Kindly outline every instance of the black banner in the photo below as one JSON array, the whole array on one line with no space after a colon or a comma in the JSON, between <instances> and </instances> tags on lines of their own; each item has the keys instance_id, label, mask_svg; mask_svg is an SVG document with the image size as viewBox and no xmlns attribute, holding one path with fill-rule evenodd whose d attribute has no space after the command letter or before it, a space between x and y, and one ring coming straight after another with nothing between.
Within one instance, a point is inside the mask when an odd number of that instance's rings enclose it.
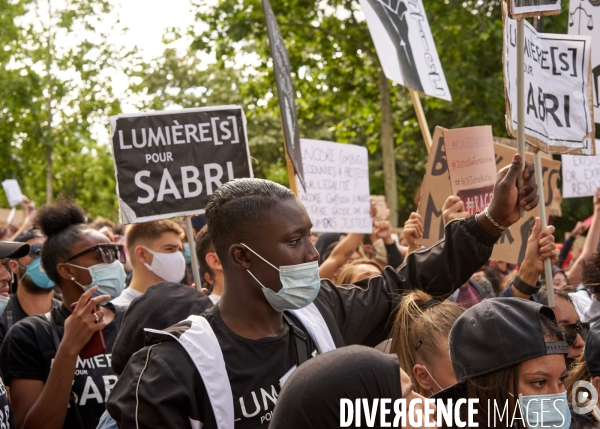
<instances>
[{"instance_id":1,"label":"black banner","mask_svg":"<svg viewBox=\"0 0 600 429\"><path fill-rule=\"evenodd\" d=\"M181 215L202 213L210 195L224 183L232 179L252 176L243 109L237 105L172 111L122 115L111 118L112 146L119 199L121 222L134 223L167 218Z\"/></svg>"},{"instance_id":2,"label":"black banner","mask_svg":"<svg viewBox=\"0 0 600 429\"><path fill-rule=\"evenodd\" d=\"M285 143L288 155L292 162L295 171L304 189L306 190L303 168L299 134L295 102L295 93L291 75L291 67L286 47L270 4L268 0L263 0L263 5L271 54L272 55L280 108ZM290 178L290 183L293 179L294 178Z\"/></svg>"}]
</instances>

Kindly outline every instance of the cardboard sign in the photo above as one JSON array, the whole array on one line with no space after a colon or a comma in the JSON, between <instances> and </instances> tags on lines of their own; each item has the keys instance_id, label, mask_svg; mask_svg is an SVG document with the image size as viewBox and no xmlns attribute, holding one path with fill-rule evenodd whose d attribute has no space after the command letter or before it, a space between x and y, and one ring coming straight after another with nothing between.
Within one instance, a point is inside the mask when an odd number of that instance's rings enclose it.
<instances>
[{"instance_id":1,"label":"cardboard sign","mask_svg":"<svg viewBox=\"0 0 600 429\"><path fill-rule=\"evenodd\" d=\"M476 127L448 130L443 132L453 195L460 197L470 215L483 211L491 201L496 175L496 168L494 156L493 135L491 126Z\"/></svg>"},{"instance_id":2,"label":"cardboard sign","mask_svg":"<svg viewBox=\"0 0 600 429\"><path fill-rule=\"evenodd\" d=\"M528 17L546 16L559 14L561 10L561 4L560 0L508 0L508 5L509 15L514 19L518 19Z\"/></svg>"},{"instance_id":3,"label":"cardboard sign","mask_svg":"<svg viewBox=\"0 0 600 429\"><path fill-rule=\"evenodd\" d=\"M529 23L525 21L525 132L528 143L547 153L564 153L590 155L595 155L595 148L590 59L591 55L591 39L586 36L574 36L547 34L538 34ZM504 32L504 76L507 112L507 130L515 138L517 134L517 53L516 44L517 21L505 17Z\"/></svg>"},{"instance_id":4,"label":"cardboard sign","mask_svg":"<svg viewBox=\"0 0 600 429\"><path fill-rule=\"evenodd\" d=\"M219 106L213 107L120 115L111 118L112 146L120 210L120 219L123 224L151 221L185 215L203 213L209 196L224 183L235 178L252 177L246 130L246 118L240 106Z\"/></svg>"},{"instance_id":5,"label":"cardboard sign","mask_svg":"<svg viewBox=\"0 0 600 429\"><path fill-rule=\"evenodd\" d=\"M590 36L594 47L592 50L592 61L591 59L593 94L594 116L596 122L600 121L600 49L596 47L600 46L600 1L596 0L570 0L569 23L569 34L577 35Z\"/></svg>"},{"instance_id":6,"label":"cardboard sign","mask_svg":"<svg viewBox=\"0 0 600 429\"><path fill-rule=\"evenodd\" d=\"M573 198L594 196L600 186L600 156L582 156L562 155L562 171L563 193L564 198Z\"/></svg>"},{"instance_id":7,"label":"cardboard sign","mask_svg":"<svg viewBox=\"0 0 600 429\"><path fill-rule=\"evenodd\" d=\"M17 180L13 179L3 180L2 185L6 194L7 199L11 207L14 207L22 203L23 197L20 187Z\"/></svg>"},{"instance_id":8,"label":"cardboard sign","mask_svg":"<svg viewBox=\"0 0 600 429\"><path fill-rule=\"evenodd\" d=\"M302 155L305 173L306 190L299 189L299 198L306 208L313 223L313 232L327 232L372 233L372 221L370 215L370 203L368 157L368 152L365 147L347 144L341 144L324 141L301 139Z\"/></svg>"},{"instance_id":9,"label":"cardboard sign","mask_svg":"<svg viewBox=\"0 0 600 429\"><path fill-rule=\"evenodd\" d=\"M434 244L444 236L444 227L442 219L442 208L448 196L452 195L452 187L449 172L443 133L444 129L440 127L436 127L433 139L433 146L428 160L421 198L418 210L424 221L424 228L423 239L419 240L418 244L429 246ZM534 217L538 215L537 207L505 232L496 245L491 258L516 264L523 260L528 238L534 223ZM557 179L560 173L560 162L547 158L542 159L546 208L552 204L554 192L557 186ZM494 147L496 167L498 171L512 162L516 149L495 143ZM533 153L525 155L529 161L533 163Z\"/></svg>"},{"instance_id":10,"label":"cardboard sign","mask_svg":"<svg viewBox=\"0 0 600 429\"><path fill-rule=\"evenodd\" d=\"M429 95L446 100L451 101L451 97L423 4L422 0L360 0L361 5L382 66L387 78L397 83Z\"/></svg>"},{"instance_id":11,"label":"cardboard sign","mask_svg":"<svg viewBox=\"0 0 600 429\"><path fill-rule=\"evenodd\" d=\"M266 23L268 37L273 64L280 108L281 119L284 137L287 153L294 167L296 175L299 179L300 184L305 188L304 172L303 168L295 101L295 92L291 74L291 67L288 53L282 36L275 17L268 0L262 0Z\"/></svg>"}]
</instances>

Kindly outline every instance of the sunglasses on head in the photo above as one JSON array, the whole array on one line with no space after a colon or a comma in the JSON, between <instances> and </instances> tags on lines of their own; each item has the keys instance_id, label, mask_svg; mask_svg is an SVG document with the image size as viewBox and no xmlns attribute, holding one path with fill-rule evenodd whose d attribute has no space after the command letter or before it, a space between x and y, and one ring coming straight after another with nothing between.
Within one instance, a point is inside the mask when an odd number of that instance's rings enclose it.
<instances>
[{"instance_id":1,"label":"sunglasses on head","mask_svg":"<svg viewBox=\"0 0 600 429\"><path fill-rule=\"evenodd\" d=\"M103 262L108 264L112 263L117 260L124 264L126 261L124 246L115 244L108 243L106 244L99 244L94 246L68 258L65 262L69 262L81 256L94 252L98 252L101 257Z\"/></svg>"},{"instance_id":2,"label":"sunglasses on head","mask_svg":"<svg viewBox=\"0 0 600 429\"><path fill-rule=\"evenodd\" d=\"M571 346L575 342L577 334L579 334L585 342L590 329L590 323L578 322L573 324L561 325L561 329L565 338L566 342Z\"/></svg>"},{"instance_id":3,"label":"sunglasses on head","mask_svg":"<svg viewBox=\"0 0 600 429\"><path fill-rule=\"evenodd\" d=\"M36 259L40 257L41 256L42 246L38 245L31 245L30 247L30 251L28 255L30 257L34 259Z\"/></svg>"}]
</instances>

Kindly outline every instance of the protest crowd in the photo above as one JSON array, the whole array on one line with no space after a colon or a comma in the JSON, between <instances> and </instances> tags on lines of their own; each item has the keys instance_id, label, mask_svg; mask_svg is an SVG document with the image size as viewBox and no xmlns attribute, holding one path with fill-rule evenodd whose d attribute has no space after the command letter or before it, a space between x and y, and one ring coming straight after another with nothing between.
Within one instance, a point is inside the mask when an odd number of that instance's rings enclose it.
<instances>
[{"instance_id":1,"label":"protest crowd","mask_svg":"<svg viewBox=\"0 0 600 429\"><path fill-rule=\"evenodd\" d=\"M143 427L220 428L235 420L235 427L322 428L340 427L340 399L397 398L480 398L476 420L485 428L489 411L482 399L507 400L511 416L517 403L546 397L566 399L560 413L552 416L557 427L599 427L593 413L575 414L569 393L577 381L588 381L600 389L600 304L597 298L600 230L600 189L594 198L594 214L582 252L575 260L570 256L572 240L585 229L578 225L561 247L555 243L552 226L542 229L537 218L520 267L489 259L503 229L519 220L519 208L534 209L539 201L531 163L525 162L524 185L519 192L516 182L523 162L517 154L512 164L498 173L491 203L482 214L468 215L461 200L450 195L443 210L444 238L430 248L414 244L423 234L423 218L415 211L406 222L401 237L394 237L388 220L377 220L372 204L373 234L312 234L312 224L303 205L288 188L263 179L237 179L226 183L209 198L204 215L191 217L202 284L195 285L183 221L161 220L124 225L102 218L90 219L83 208L65 198L30 213L18 230L7 224L0 244L2 295L0 369L4 386L0 410L5 428L132 428ZM543 260L552 261L554 278L549 282L543 277ZM557 306L548 309L547 288L555 290Z\"/></svg>"},{"instance_id":2,"label":"protest crowd","mask_svg":"<svg viewBox=\"0 0 600 429\"><path fill-rule=\"evenodd\" d=\"M388 185L396 181L382 147L386 196L370 195L368 149L363 146L299 138L291 65L276 18L267 0L262 2L277 90L289 187L254 176L244 106L208 106L122 114L109 118L118 215L91 216L84 204L66 193L43 204L22 194L16 178L2 178L11 213L0 224L0 429L127 429L150 428L221 429L327 429L347 427L395 427L600 428L600 187L586 175L600 175L600 165L586 159L596 156L593 89L600 81L599 65L592 84L591 38L579 34L561 37L541 33L524 19L559 13L555 0L510 0L503 10L506 131L518 140L494 138L491 126L449 129L436 127L432 138L416 91L450 102L450 94L421 1L360 0L381 66L381 77L409 88L428 154L425 176L414 201L417 208L398 229L398 195ZM562 240L553 223L560 206L559 176L566 198L582 198L594 208Z\"/></svg>"}]
</instances>

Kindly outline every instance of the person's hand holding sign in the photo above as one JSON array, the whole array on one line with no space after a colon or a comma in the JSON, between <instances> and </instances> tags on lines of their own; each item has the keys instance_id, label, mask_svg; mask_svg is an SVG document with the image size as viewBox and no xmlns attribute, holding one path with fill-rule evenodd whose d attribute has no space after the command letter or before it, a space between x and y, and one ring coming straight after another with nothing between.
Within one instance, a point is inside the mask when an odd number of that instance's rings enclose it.
<instances>
[{"instance_id":1,"label":"person's hand holding sign","mask_svg":"<svg viewBox=\"0 0 600 429\"><path fill-rule=\"evenodd\" d=\"M532 164L525 160L525 167L522 174L523 174L524 183L522 188L518 190L517 183L517 179L521 172L521 168L523 161L519 154L515 154L511 165L504 168L498 172L492 200L487 210L487 213L479 213L478 218L479 224L489 233L495 235L499 235L508 227L517 222L520 218L519 207L523 207L525 210L529 211L537 207L539 200L537 193L537 184L535 183L534 168Z\"/></svg>"},{"instance_id":2,"label":"person's hand holding sign","mask_svg":"<svg viewBox=\"0 0 600 429\"><path fill-rule=\"evenodd\" d=\"M554 226L549 226L542 230L541 227L540 219L536 216L534 226L527 243L527 247L524 260L521 265L521 269L518 274L524 282L531 285L535 285L538 279L542 274L544 270L544 261L549 258L553 266L558 261L559 252L556 247L555 239L553 235L555 230Z\"/></svg>"}]
</instances>

